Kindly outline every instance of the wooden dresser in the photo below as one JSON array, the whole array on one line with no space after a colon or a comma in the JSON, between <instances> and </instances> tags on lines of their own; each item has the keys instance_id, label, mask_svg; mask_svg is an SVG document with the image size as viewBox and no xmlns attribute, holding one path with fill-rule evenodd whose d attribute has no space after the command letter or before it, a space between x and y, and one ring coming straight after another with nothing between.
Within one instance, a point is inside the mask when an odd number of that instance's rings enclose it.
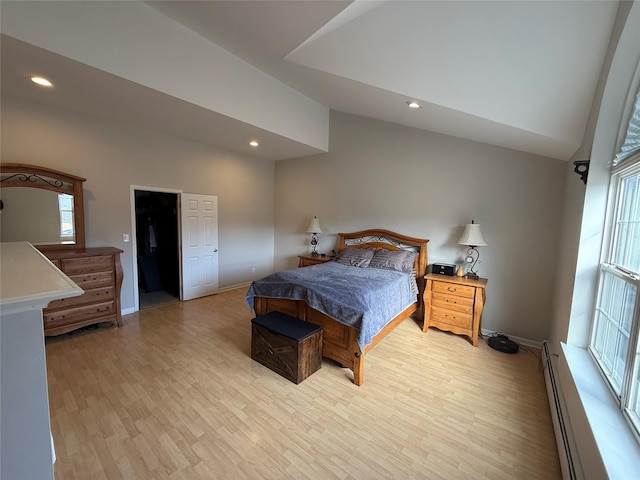
<instances>
[{"instance_id":1,"label":"wooden dresser","mask_svg":"<svg viewBox=\"0 0 640 480\"><path fill-rule=\"evenodd\" d=\"M433 327L469 337L473 346L477 346L483 308L485 301L485 288L488 280L483 278L477 280L436 274L429 274L425 276L426 284L424 295L424 303L425 309L423 331L426 332L429 327Z\"/></svg>"},{"instance_id":2,"label":"wooden dresser","mask_svg":"<svg viewBox=\"0 0 640 480\"><path fill-rule=\"evenodd\" d=\"M123 273L120 261L120 254L122 250L110 247L61 250L53 250L43 249L42 253L48 257L51 261L85 292L81 296L53 301L43 310L44 326L44 334L48 336L63 334L81 327L102 322L115 322L118 326L122 326L120 298L120 292L123 279Z\"/></svg>"}]
</instances>

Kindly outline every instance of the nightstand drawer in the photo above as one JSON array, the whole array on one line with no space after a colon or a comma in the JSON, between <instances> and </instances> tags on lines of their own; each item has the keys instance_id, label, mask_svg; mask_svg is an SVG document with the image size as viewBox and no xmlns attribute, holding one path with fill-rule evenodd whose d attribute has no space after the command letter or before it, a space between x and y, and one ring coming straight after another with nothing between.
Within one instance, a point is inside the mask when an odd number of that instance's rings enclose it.
<instances>
[{"instance_id":1,"label":"nightstand drawer","mask_svg":"<svg viewBox=\"0 0 640 480\"><path fill-rule=\"evenodd\" d=\"M473 315L436 307L432 307L431 315L433 323L442 323L466 329L471 329L473 322Z\"/></svg>"},{"instance_id":2,"label":"nightstand drawer","mask_svg":"<svg viewBox=\"0 0 640 480\"><path fill-rule=\"evenodd\" d=\"M433 282L433 286L432 291L438 293L443 293L445 294L466 297L473 299L475 292L475 288L471 286L457 284L444 282Z\"/></svg>"},{"instance_id":3,"label":"nightstand drawer","mask_svg":"<svg viewBox=\"0 0 640 480\"><path fill-rule=\"evenodd\" d=\"M432 306L458 311L464 313L472 314L473 310L474 302L473 298L458 296L450 294L438 293L434 291L432 294Z\"/></svg>"}]
</instances>

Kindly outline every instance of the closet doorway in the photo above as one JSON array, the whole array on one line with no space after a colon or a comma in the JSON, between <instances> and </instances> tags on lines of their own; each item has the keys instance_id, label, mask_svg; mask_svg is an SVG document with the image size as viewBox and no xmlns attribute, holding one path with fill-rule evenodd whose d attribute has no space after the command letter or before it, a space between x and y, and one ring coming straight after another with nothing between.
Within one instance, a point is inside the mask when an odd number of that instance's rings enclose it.
<instances>
[{"instance_id":1,"label":"closet doorway","mask_svg":"<svg viewBox=\"0 0 640 480\"><path fill-rule=\"evenodd\" d=\"M138 280L139 309L147 308L180 300L180 269L178 193L173 192L140 190L136 189L134 193L135 211L135 240Z\"/></svg>"}]
</instances>

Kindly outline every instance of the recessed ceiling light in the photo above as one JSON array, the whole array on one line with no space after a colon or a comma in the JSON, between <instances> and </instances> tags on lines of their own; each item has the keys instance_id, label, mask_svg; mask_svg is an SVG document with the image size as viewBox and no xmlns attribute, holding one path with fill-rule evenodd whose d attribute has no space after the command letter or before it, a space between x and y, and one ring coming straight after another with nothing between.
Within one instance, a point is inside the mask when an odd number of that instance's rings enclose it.
<instances>
[{"instance_id":1,"label":"recessed ceiling light","mask_svg":"<svg viewBox=\"0 0 640 480\"><path fill-rule=\"evenodd\" d=\"M253 140L249 142L249 145L253 147L258 147L259 145L259 143L255 140Z\"/></svg>"},{"instance_id":2,"label":"recessed ceiling light","mask_svg":"<svg viewBox=\"0 0 640 480\"><path fill-rule=\"evenodd\" d=\"M41 86L50 87L54 86L53 85L49 80L43 77L33 76L34 77L30 77L31 81Z\"/></svg>"},{"instance_id":3,"label":"recessed ceiling light","mask_svg":"<svg viewBox=\"0 0 640 480\"><path fill-rule=\"evenodd\" d=\"M418 102L414 101L407 101L406 103L409 107L413 109L417 109L421 107L421 106Z\"/></svg>"}]
</instances>

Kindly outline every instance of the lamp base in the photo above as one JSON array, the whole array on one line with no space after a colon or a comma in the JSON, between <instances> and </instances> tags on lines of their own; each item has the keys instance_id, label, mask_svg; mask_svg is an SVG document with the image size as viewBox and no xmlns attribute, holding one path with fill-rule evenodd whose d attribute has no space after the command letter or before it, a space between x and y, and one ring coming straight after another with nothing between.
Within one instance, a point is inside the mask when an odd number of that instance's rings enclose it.
<instances>
[{"instance_id":1,"label":"lamp base","mask_svg":"<svg viewBox=\"0 0 640 480\"><path fill-rule=\"evenodd\" d=\"M311 252L311 256L314 256L315 257L319 255L319 253L318 252L314 250L314 251Z\"/></svg>"},{"instance_id":2,"label":"lamp base","mask_svg":"<svg viewBox=\"0 0 640 480\"><path fill-rule=\"evenodd\" d=\"M470 273L465 274L464 277L464 278L477 280L478 279L480 278L477 274L469 272Z\"/></svg>"}]
</instances>

